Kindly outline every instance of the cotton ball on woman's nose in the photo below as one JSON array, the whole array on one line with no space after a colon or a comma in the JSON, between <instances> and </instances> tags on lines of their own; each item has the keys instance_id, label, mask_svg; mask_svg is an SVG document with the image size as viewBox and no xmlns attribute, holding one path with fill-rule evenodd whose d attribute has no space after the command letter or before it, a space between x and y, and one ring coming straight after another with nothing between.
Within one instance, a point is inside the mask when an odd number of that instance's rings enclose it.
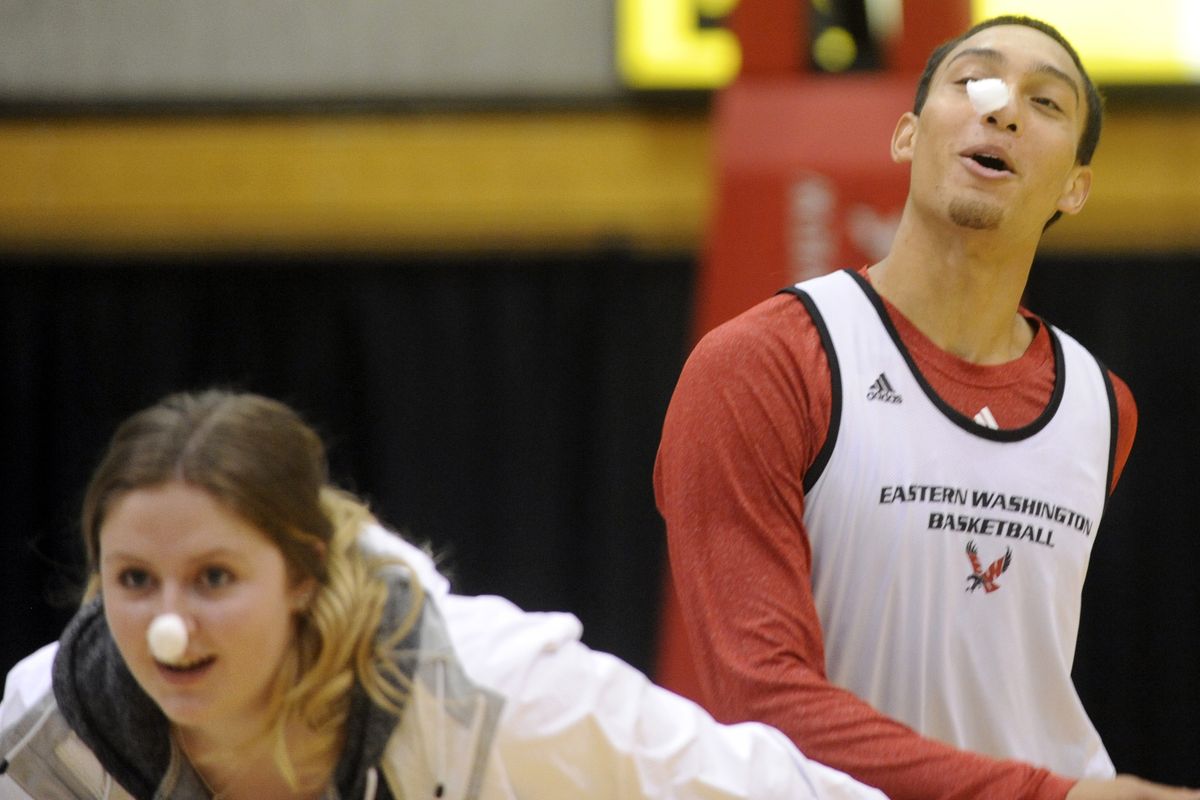
<instances>
[{"instance_id":1,"label":"cotton ball on woman's nose","mask_svg":"<svg viewBox=\"0 0 1200 800\"><path fill-rule=\"evenodd\" d=\"M152 654L157 660L170 664L178 662L186 652L188 641L188 635L185 622L179 615L172 613L163 613L154 618L147 630L148 643Z\"/></svg>"},{"instance_id":2,"label":"cotton ball on woman's nose","mask_svg":"<svg viewBox=\"0 0 1200 800\"><path fill-rule=\"evenodd\" d=\"M996 78L969 80L966 85L967 94L976 112L981 115L997 110L1009 102L1009 88L1003 80Z\"/></svg>"}]
</instances>

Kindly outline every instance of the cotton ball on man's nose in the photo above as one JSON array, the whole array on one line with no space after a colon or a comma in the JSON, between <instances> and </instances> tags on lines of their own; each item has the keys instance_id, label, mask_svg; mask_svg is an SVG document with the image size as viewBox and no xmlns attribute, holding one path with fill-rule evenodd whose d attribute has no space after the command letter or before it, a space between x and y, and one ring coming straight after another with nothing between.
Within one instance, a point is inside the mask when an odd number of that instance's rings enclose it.
<instances>
[{"instance_id":1,"label":"cotton ball on man's nose","mask_svg":"<svg viewBox=\"0 0 1200 800\"><path fill-rule=\"evenodd\" d=\"M170 664L178 662L186 652L188 641L188 635L185 622L179 615L172 613L164 613L154 618L147 630L148 643L152 654L157 660Z\"/></svg>"},{"instance_id":2,"label":"cotton ball on man's nose","mask_svg":"<svg viewBox=\"0 0 1200 800\"><path fill-rule=\"evenodd\" d=\"M1002 107L1008 103L1010 97L1008 85L1002 80L997 78L989 78L978 80L969 80L966 85L967 94L976 112L981 115L989 113Z\"/></svg>"}]
</instances>

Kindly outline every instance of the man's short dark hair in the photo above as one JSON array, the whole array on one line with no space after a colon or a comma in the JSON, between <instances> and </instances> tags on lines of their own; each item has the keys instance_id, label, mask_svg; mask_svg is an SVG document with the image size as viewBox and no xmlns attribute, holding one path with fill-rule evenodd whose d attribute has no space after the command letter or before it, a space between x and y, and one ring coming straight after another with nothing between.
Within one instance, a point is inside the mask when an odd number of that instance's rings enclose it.
<instances>
[{"instance_id":1,"label":"man's short dark hair","mask_svg":"<svg viewBox=\"0 0 1200 800\"><path fill-rule=\"evenodd\" d=\"M918 81L913 112L919 116L926 101L933 75L949 53L964 41L982 30L1001 25L1020 25L1040 31L1055 40L1069 54L1083 79L1087 106L1087 115L1084 129L1077 147L1076 162L1082 165L1090 164L1099 140L1103 115L1103 99L1082 64L1080 57L1072 45L1055 27L1031 17L1015 15L1004 15L981 21L959 36L944 43L932 52Z\"/></svg>"}]
</instances>

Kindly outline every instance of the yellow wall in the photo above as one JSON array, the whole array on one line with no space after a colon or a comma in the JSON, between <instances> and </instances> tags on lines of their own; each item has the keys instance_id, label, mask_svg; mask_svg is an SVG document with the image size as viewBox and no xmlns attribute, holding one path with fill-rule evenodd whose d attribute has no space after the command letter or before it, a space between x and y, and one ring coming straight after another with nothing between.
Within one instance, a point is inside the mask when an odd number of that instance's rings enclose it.
<instances>
[{"instance_id":1,"label":"yellow wall","mask_svg":"<svg viewBox=\"0 0 1200 800\"><path fill-rule=\"evenodd\" d=\"M698 249L710 201L709 124L703 113L673 115L630 112L385 115L76 118L0 121L0 248L8 250L160 251L245 249L381 251L572 248L618 237L641 249ZM1052 228L1045 246L1059 250L1200 250L1200 111L1137 110L1111 113L1097 159L1095 189L1084 214Z\"/></svg>"},{"instance_id":2,"label":"yellow wall","mask_svg":"<svg viewBox=\"0 0 1200 800\"><path fill-rule=\"evenodd\" d=\"M1159 251L1200 250L1200 108L1184 110L1117 110L1109 114L1094 163L1095 177L1092 192L1084 211L1077 217L1060 222L1048 232L1045 247L1073 251Z\"/></svg>"},{"instance_id":3,"label":"yellow wall","mask_svg":"<svg viewBox=\"0 0 1200 800\"><path fill-rule=\"evenodd\" d=\"M459 115L203 117L0 121L0 247L120 250L267 249L397 250L585 246L611 235L625 236L637 247L690 248L696 242L707 197L706 169L708 130L700 118L593 113Z\"/></svg>"}]
</instances>

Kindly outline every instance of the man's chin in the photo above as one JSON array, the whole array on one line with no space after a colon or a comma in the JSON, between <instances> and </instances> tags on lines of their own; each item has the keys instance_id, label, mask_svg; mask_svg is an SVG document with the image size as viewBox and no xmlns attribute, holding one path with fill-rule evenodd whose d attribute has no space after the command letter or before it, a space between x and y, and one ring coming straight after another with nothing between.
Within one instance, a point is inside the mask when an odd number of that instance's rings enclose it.
<instances>
[{"instance_id":1,"label":"man's chin","mask_svg":"<svg viewBox=\"0 0 1200 800\"><path fill-rule=\"evenodd\" d=\"M976 201L955 200L951 203L949 209L949 216L952 222L960 227L975 230L994 230L999 227L1003 219L1003 209L993 204Z\"/></svg>"}]
</instances>

